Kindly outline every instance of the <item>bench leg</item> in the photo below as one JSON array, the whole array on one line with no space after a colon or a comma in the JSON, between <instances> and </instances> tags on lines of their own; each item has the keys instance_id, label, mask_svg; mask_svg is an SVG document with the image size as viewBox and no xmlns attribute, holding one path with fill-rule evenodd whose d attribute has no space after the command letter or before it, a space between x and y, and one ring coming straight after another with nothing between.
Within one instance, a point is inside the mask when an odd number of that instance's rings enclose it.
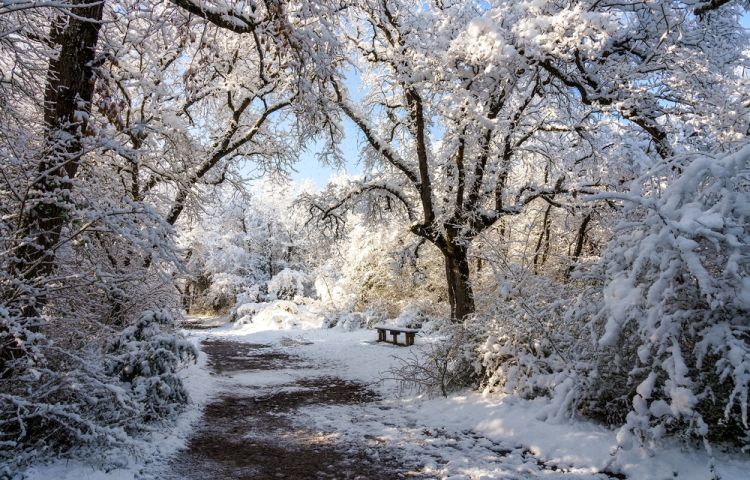
<instances>
[{"instance_id":1,"label":"bench leg","mask_svg":"<svg viewBox=\"0 0 750 480\"><path fill-rule=\"evenodd\" d=\"M413 333L407 333L405 334L406 338L406 345L409 346L413 345L414 344L414 340L415 334Z\"/></svg>"},{"instance_id":2,"label":"bench leg","mask_svg":"<svg viewBox=\"0 0 750 480\"><path fill-rule=\"evenodd\" d=\"M383 330L378 330L378 342L385 341L386 341L386 332Z\"/></svg>"},{"instance_id":3,"label":"bench leg","mask_svg":"<svg viewBox=\"0 0 750 480\"><path fill-rule=\"evenodd\" d=\"M397 340L398 336L398 332L394 332L392 331L391 333L393 340L392 344L396 345L398 344Z\"/></svg>"}]
</instances>

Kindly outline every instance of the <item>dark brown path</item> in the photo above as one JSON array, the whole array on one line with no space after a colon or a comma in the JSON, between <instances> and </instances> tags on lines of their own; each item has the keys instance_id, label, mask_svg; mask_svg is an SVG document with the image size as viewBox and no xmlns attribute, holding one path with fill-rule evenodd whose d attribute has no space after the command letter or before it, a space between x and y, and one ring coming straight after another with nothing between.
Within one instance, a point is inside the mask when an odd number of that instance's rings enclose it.
<instances>
[{"instance_id":1,"label":"dark brown path","mask_svg":"<svg viewBox=\"0 0 750 480\"><path fill-rule=\"evenodd\" d=\"M163 478L184 479L352 479L402 479L407 475L397 470L399 463L394 452L378 451L377 460L367 453L373 450L363 440L361 444L341 443L335 432L323 432L294 421L299 409L307 405L328 405L362 403L376 400L377 395L366 386L331 376L318 376L275 387L269 392L236 385L220 392L204 409L203 417L189 441L187 448L176 455L168 464L168 471ZM313 367L300 358L267 345L238 343L222 340L206 340L201 346L210 358L208 363L214 374L230 377L235 374L262 370L267 371Z\"/></svg>"}]
</instances>

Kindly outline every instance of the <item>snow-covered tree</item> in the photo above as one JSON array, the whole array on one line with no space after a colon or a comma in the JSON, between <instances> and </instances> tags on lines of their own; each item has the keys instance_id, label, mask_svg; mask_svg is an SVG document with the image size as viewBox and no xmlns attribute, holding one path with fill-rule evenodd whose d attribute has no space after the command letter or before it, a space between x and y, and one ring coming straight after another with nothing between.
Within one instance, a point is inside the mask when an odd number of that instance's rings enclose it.
<instances>
[{"instance_id":1,"label":"snow-covered tree","mask_svg":"<svg viewBox=\"0 0 750 480\"><path fill-rule=\"evenodd\" d=\"M453 317L462 318L475 310L468 259L471 242L485 230L541 201L558 208L578 193L598 188L621 189L621 182L631 179L640 164L648 164L655 158L670 158L678 151L700 149L738 138L746 131L745 105L731 108L738 114L725 115L727 102L735 103L741 98L734 68L740 63L743 32L737 23L736 4L714 5L696 16L692 2L578 2L572 5L555 2L493 2L489 4L445 1L416 5L409 1L364 0L343 11L348 63L362 78L362 91L347 91L347 83L331 78L331 103L355 124L366 141L367 176L339 198L320 197L315 203L322 220L336 215L364 195L375 195L401 205L412 222L411 231L437 246L443 254ZM696 103L695 98L714 99Z\"/></svg>"},{"instance_id":2,"label":"snow-covered tree","mask_svg":"<svg viewBox=\"0 0 750 480\"><path fill-rule=\"evenodd\" d=\"M365 212L348 214L343 230L327 249L337 251L336 255L325 257L316 270L316 289L323 303L338 312L368 311L377 316L395 317L409 307L420 309L431 315L444 315L447 295L442 284L442 266L439 261L439 253L428 244L418 241L408 234L404 221L386 215L375 225Z\"/></svg>"},{"instance_id":3,"label":"snow-covered tree","mask_svg":"<svg viewBox=\"0 0 750 480\"><path fill-rule=\"evenodd\" d=\"M234 305L240 296L246 301L258 301L271 293L269 282L281 272L287 269L298 271L309 270L312 260L308 258L301 218L295 216L290 191L276 187L250 194L241 192L220 191L218 204L204 205L205 217L182 226L180 234L180 244L187 253L186 265L190 276L183 284L183 299L188 310L223 310Z\"/></svg>"}]
</instances>

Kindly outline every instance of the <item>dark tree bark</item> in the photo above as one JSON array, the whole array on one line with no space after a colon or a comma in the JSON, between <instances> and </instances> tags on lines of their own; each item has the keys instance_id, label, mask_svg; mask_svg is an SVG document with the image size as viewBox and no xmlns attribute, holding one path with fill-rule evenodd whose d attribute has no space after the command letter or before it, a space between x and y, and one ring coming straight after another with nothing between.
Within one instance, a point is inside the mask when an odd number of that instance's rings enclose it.
<instances>
[{"instance_id":1,"label":"dark tree bark","mask_svg":"<svg viewBox=\"0 0 750 480\"><path fill-rule=\"evenodd\" d=\"M49 43L58 49L58 55L49 61L44 98L45 149L37 167L36 177L24 202L16 234L16 245L9 267L10 276L27 290L17 308L22 317L31 320L29 328L36 329L34 320L45 303L45 297L39 290L54 271L55 263L55 249L60 239L62 228L68 221L72 203L72 180L77 175L83 150L82 138L85 134L94 89L93 66L103 11L103 1L95 4L89 0L70 0L72 16L61 12L53 22L50 30ZM0 344L0 372L5 371L6 362L25 355L24 339L10 337L9 341Z\"/></svg>"},{"instance_id":2,"label":"dark tree bark","mask_svg":"<svg viewBox=\"0 0 750 480\"><path fill-rule=\"evenodd\" d=\"M550 232L551 222L549 218L552 206L550 203L545 210L542 223L542 231L541 231L537 242L533 259L534 273L538 275L538 270L546 261L550 245Z\"/></svg>"},{"instance_id":3,"label":"dark tree bark","mask_svg":"<svg viewBox=\"0 0 750 480\"><path fill-rule=\"evenodd\" d=\"M460 320L475 312L475 306L472 286L470 276L470 266L468 256L468 247L461 245L452 245L448 244L442 251L444 258L449 300L451 308L451 318Z\"/></svg>"},{"instance_id":4,"label":"dark tree bark","mask_svg":"<svg viewBox=\"0 0 750 480\"><path fill-rule=\"evenodd\" d=\"M15 252L16 259L11 265L12 273L25 280L36 280L50 274L54 267L54 248L59 240L62 227L67 221L71 206L72 180L77 174L83 152L82 138L85 133L94 89L93 74L93 64L104 3L92 3L87 0L72 0L70 4L82 6L71 8L75 16L60 14L53 23L50 34L50 43L59 47L59 55L50 61L46 83L44 103L44 117L46 129L46 151L38 166L38 176L32 187L23 217L18 229L19 248Z\"/></svg>"},{"instance_id":5,"label":"dark tree bark","mask_svg":"<svg viewBox=\"0 0 750 480\"><path fill-rule=\"evenodd\" d=\"M577 232L575 248L571 260L571 264L568 268L566 272L566 278L569 278L575 268L575 266L582 252L587 231L588 226L592 218L592 213L588 213L584 218Z\"/></svg>"}]
</instances>

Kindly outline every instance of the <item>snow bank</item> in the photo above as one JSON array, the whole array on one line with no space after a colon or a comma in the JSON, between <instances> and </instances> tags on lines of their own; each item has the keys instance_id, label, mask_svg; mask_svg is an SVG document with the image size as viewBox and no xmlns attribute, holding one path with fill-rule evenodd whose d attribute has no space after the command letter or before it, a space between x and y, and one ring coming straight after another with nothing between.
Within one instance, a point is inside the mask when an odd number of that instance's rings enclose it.
<instances>
[{"instance_id":1,"label":"snow bank","mask_svg":"<svg viewBox=\"0 0 750 480\"><path fill-rule=\"evenodd\" d=\"M628 478L642 480L675 478L681 480L704 480L711 477L709 456L705 451L666 441L659 449L648 450L636 448L612 455L618 444L617 431L589 421L573 420L558 422L547 420L551 407L549 399L524 400L511 395L486 395L467 391L447 398L397 397L397 381L388 378L387 370L418 350L374 342L375 332L364 330L345 332L340 329L313 330L302 333L308 344L295 347L295 353L325 364L327 373L366 383L380 391L383 401L361 405L311 406L300 411L299 418L324 431L335 431L344 438L359 442L364 438L376 438L397 449L402 459L428 466L434 459L431 454L439 454L447 463L436 462L431 472L437 478L454 478L479 479L543 477L556 478L602 478L598 473L604 470L626 474ZM744 480L750 468L750 459L714 451L716 472L722 480ZM528 450L533 457L519 459L516 452L490 458L492 452L469 444L489 444L502 450ZM271 342L289 333L263 332L245 337L242 341ZM430 343L431 337L417 336L418 344ZM536 460L543 462L547 467L538 467ZM549 471L552 466L558 467L558 472ZM521 462L515 468L512 462Z\"/></svg>"},{"instance_id":2,"label":"snow bank","mask_svg":"<svg viewBox=\"0 0 750 480\"><path fill-rule=\"evenodd\" d=\"M499 398L472 393L453 397L419 402L409 409L418 410L426 425L460 431L471 430L497 442L521 444L528 448L534 455L548 464L572 468L577 471L594 473L606 470L620 472L634 479L657 479L676 478L682 480L704 480L711 477L709 456L704 451L688 449L675 444L650 452L643 449L634 449L619 453L615 458L612 454L617 446L616 431L589 422L577 421L553 423L538 418L540 412L547 409L547 399L523 400L510 396ZM716 471L723 480L745 479L750 468L750 461L715 453Z\"/></svg>"},{"instance_id":3,"label":"snow bank","mask_svg":"<svg viewBox=\"0 0 750 480\"><path fill-rule=\"evenodd\" d=\"M237 327L243 334L269 330L309 329L322 327L324 322L324 316L313 311L305 305L299 305L293 302L285 300L277 300L272 302L262 303L249 303L241 305L236 310L238 319L236 323Z\"/></svg>"}]
</instances>

